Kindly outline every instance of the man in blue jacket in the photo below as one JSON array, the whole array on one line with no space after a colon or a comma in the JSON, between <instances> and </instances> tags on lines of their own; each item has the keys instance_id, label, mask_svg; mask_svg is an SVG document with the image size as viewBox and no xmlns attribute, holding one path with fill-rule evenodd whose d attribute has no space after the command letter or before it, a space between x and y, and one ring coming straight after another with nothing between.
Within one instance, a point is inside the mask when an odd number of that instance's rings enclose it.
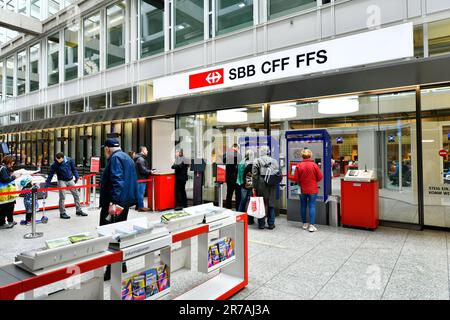
<instances>
[{"instance_id":1,"label":"man in blue jacket","mask_svg":"<svg viewBox=\"0 0 450 320\"><path fill-rule=\"evenodd\" d=\"M107 164L102 174L100 188L100 205L101 209L100 216L100 225L104 225L128 220L127 219L130 206L137 205L138 184L137 181L137 176L134 162L129 155L121 150L119 141L112 138L108 138L103 145L105 155L107 159ZM108 264L104 276L105 281L110 280L111 274L111 266ZM119 216L113 215L114 212L117 212L117 206L121 206L123 209ZM126 263L122 263L122 271L127 272Z\"/></svg>"},{"instance_id":2,"label":"man in blue jacket","mask_svg":"<svg viewBox=\"0 0 450 320\"><path fill-rule=\"evenodd\" d=\"M47 178L46 182L45 187L48 188L55 173L57 174L58 182L58 187L70 187L75 186L79 179L79 175L74 162L70 157L66 157L61 151L55 155L55 159L54 163L50 167L50 171ZM60 219L70 219L70 216L66 215L65 204L65 198L66 190L59 190L59 201ZM76 215L81 216L87 216L87 213L83 212L80 204L80 200L79 193L77 189L69 189L74 199L76 207Z\"/></svg>"},{"instance_id":3,"label":"man in blue jacket","mask_svg":"<svg viewBox=\"0 0 450 320\"><path fill-rule=\"evenodd\" d=\"M103 225L127 220L129 208L137 203L138 186L137 181L137 176L134 162L126 153L121 150L119 141L109 137L105 142L104 146L104 152L107 159L107 163L102 175L100 190L100 205L101 209L100 216L100 225ZM115 211L117 205L121 206L123 210L119 216L110 217L110 212Z\"/></svg>"}]
</instances>

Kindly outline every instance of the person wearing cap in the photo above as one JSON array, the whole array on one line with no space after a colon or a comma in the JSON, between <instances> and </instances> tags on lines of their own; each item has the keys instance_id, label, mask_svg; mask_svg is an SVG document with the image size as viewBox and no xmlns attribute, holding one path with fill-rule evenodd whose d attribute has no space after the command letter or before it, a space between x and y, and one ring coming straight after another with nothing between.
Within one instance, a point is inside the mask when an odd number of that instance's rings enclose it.
<instances>
[{"instance_id":1,"label":"person wearing cap","mask_svg":"<svg viewBox=\"0 0 450 320\"><path fill-rule=\"evenodd\" d=\"M137 204L137 197L138 191L137 176L134 162L129 155L121 150L119 141L113 138L108 138L103 145L105 155L107 159L106 166L101 176L100 191L100 205L101 209L100 216L100 226L127 220L129 209L132 206ZM104 277L106 281L110 279L111 273L111 269L108 265ZM114 215L119 211L119 207L123 208L119 215ZM126 272L126 265L123 263L123 272Z\"/></svg>"},{"instance_id":2,"label":"person wearing cap","mask_svg":"<svg viewBox=\"0 0 450 320\"><path fill-rule=\"evenodd\" d=\"M57 184L59 188L72 187L76 185L79 179L79 175L74 162L72 158L65 156L61 151L55 155L55 159L54 163L50 166L50 170L45 184L45 188L48 188L55 173L57 174L58 182ZM60 219L71 219L66 213L65 206L65 200L66 190L59 190L59 203ZM80 200L79 191L76 189L71 189L69 190L73 197L75 202L77 216L87 216L88 214L84 212L81 207Z\"/></svg>"}]
</instances>

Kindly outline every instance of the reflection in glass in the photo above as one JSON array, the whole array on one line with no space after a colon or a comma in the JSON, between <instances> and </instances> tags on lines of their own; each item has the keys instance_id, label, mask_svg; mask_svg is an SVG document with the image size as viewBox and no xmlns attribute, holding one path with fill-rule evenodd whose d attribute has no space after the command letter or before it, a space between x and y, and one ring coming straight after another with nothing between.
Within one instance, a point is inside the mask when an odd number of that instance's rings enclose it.
<instances>
[{"instance_id":1,"label":"reflection in glass","mask_svg":"<svg viewBox=\"0 0 450 320\"><path fill-rule=\"evenodd\" d=\"M174 28L175 36L175 47L179 47L184 45L203 40L204 34L204 12L203 8L204 0L194 0L190 1L186 0L174 0L174 14L175 24Z\"/></svg>"},{"instance_id":2,"label":"reflection in glass","mask_svg":"<svg viewBox=\"0 0 450 320\"><path fill-rule=\"evenodd\" d=\"M65 48L64 53L64 61L65 81L77 78L78 76L78 33L79 29L78 25L72 27L64 29L64 44Z\"/></svg>"},{"instance_id":3,"label":"reflection in glass","mask_svg":"<svg viewBox=\"0 0 450 320\"><path fill-rule=\"evenodd\" d=\"M126 1L121 1L107 8L107 41L106 48L107 68L117 66L125 63L125 15Z\"/></svg>"},{"instance_id":4,"label":"reflection in glass","mask_svg":"<svg viewBox=\"0 0 450 320\"><path fill-rule=\"evenodd\" d=\"M164 51L164 2L156 0L140 0L141 20L141 57L144 57L159 53Z\"/></svg>"},{"instance_id":5,"label":"reflection in glass","mask_svg":"<svg viewBox=\"0 0 450 320\"><path fill-rule=\"evenodd\" d=\"M316 6L316 0L268 0L268 15L269 19L276 18L285 15L292 14L299 11Z\"/></svg>"},{"instance_id":6,"label":"reflection in glass","mask_svg":"<svg viewBox=\"0 0 450 320\"><path fill-rule=\"evenodd\" d=\"M14 57L11 57L6 60L6 99L13 97L14 91L14 86L13 88L14 80Z\"/></svg>"},{"instance_id":7,"label":"reflection in glass","mask_svg":"<svg viewBox=\"0 0 450 320\"><path fill-rule=\"evenodd\" d=\"M429 23L428 29L428 33L429 51L430 56L436 55L443 54L450 52L450 19Z\"/></svg>"},{"instance_id":8,"label":"reflection in glass","mask_svg":"<svg viewBox=\"0 0 450 320\"><path fill-rule=\"evenodd\" d=\"M88 75L93 74L98 72L100 68L100 13L97 13L85 19L84 20L84 60L83 65L84 75Z\"/></svg>"},{"instance_id":9,"label":"reflection in glass","mask_svg":"<svg viewBox=\"0 0 450 320\"><path fill-rule=\"evenodd\" d=\"M219 35L253 25L253 0L216 0L216 34Z\"/></svg>"},{"instance_id":10,"label":"reflection in glass","mask_svg":"<svg viewBox=\"0 0 450 320\"><path fill-rule=\"evenodd\" d=\"M30 93L39 89L39 65L40 47L39 43L29 48L31 49L30 50L30 68L29 72L30 82Z\"/></svg>"},{"instance_id":11,"label":"reflection in glass","mask_svg":"<svg viewBox=\"0 0 450 320\"><path fill-rule=\"evenodd\" d=\"M17 95L21 95L25 93L26 89L26 52L25 50L20 52L17 55Z\"/></svg>"},{"instance_id":12,"label":"reflection in glass","mask_svg":"<svg viewBox=\"0 0 450 320\"><path fill-rule=\"evenodd\" d=\"M59 83L59 42L60 44L59 37L59 33L55 33L54 35L48 37L48 47L47 45L48 55L47 65L48 75L48 85L50 86Z\"/></svg>"}]
</instances>

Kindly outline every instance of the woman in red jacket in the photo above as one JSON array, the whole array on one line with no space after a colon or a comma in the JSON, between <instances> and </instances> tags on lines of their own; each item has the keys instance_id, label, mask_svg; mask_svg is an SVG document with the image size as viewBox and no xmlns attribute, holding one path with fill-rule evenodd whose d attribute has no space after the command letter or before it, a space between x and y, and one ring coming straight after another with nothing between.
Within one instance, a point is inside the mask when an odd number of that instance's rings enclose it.
<instances>
[{"instance_id":1,"label":"woman in red jacket","mask_svg":"<svg viewBox=\"0 0 450 320\"><path fill-rule=\"evenodd\" d=\"M312 159L312 152L308 149L304 149L302 152L303 161L297 165L294 178L299 185L301 190L300 198L301 202L301 216L303 224L303 229L312 232L318 231L314 226L315 222L315 216L316 202L318 191L318 185L317 183L323 179L323 175L319 167ZM306 212L307 206L309 209L309 225L306 221Z\"/></svg>"}]
</instances>

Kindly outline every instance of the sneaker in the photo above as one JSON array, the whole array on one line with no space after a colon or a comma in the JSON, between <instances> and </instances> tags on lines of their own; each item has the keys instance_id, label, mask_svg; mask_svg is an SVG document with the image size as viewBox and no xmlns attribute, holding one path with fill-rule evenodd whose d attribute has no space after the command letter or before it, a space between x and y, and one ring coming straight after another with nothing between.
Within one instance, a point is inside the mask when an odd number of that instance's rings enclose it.
<instances>
[{"instance_id":1,"label":"sneaker","mask_svg":"<svg viewBox=\"0 0 450 320\"><path fill-rule=\"evenodd\" d=\"M303 223L302 229L303 228L305 230L307 230L309 228L309 224L307 223Z\"/></svg>"},{"instance_id":2,"label":"sneaker","mask_svg":"<svg viewBox=\"0 0 450 320\"><path fill-rule=\"evenodd\" d=\"M17 225L17 222L13 221L14 222L8 222L9 226L10 225L12 224L13 226Z\"/></svg>"},{"instance_id":3,"label":"sneaker","mask_svg":"<svg viewBox=\"0 0 450 320\"><path fill-rule=\"evenodd\" d=\"M68 216L65 212L64 214L60 214L60 218L63 219L69 219L72 217Z\"/></svg>"},{"instance_id":4,"label":"sneaker","mask_svg":"<svg viewBox=\"0 0 450 320\"><path fill-rule=\"evenodd\" d=\"M8 227L8 228L12 228L18 223L14 222L10 222L12 223L7 223Z\"/></svg>"},{"instance_id":5,"label":"sneaker","mask_svg":"<svg viewBox=\"0 0 450 320\"><path fill-rule=\"evenodd\" d=\"M8 224L4 224L0 226L0 229L9 229L13 227L13 226Z\"/></svg>"},{"instance_id":6,"label":"sneaker","mask_svg":"<svg viewBox=\"0 0 450 320\"><path fill-rule=\"evenodd\" d=\"M261 229L265 229L265 226L263 225L259 225L258 228Z\"/></svg>"},{"instance_id":7,"label":"sneaker","mask_svg":"<svg viewBox=\"0 0 450 320\"><path fill-rule=\"evenodd\" d=\"M77 214L75 215L80 216L88 216L88 214L82 211L80 211L75 213Z\"/></svg>"},{"instance_id":8,"label":"sneaker","mask_svg":"<svg viewBox=\"0 0 450 320\"><path fill-rule=\"evenodd\" d=\"M309 232L313 232L317 231L317 229L314 225L310 225L308 229Z\"/></svg>"}]
</instances>

